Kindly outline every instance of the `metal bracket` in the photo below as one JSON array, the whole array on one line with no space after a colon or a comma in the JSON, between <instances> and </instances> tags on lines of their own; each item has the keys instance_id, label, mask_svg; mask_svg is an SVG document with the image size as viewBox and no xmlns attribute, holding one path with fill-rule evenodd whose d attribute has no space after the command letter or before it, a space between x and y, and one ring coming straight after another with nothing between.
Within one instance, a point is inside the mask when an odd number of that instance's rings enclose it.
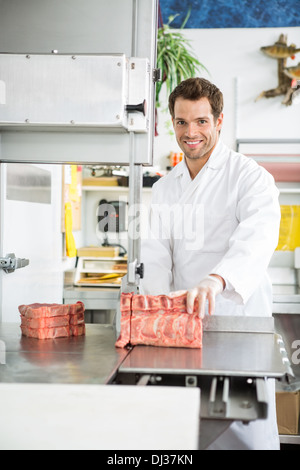
<instances>
[{"instance_id":1,"label":"metal bracket","mask_svg":"<svg viewBox=\"0 0 300 470\"><path fill-rule=\"evenodd\" d=\"M154 83L159 82L157 81L161 81L161 69L159 68L154 68L152 72L152 78Z\"/></svg>"},{"instance_id":2,"label":"metal bracket","mask_svg":"<svg viewBox=\"0 0 300 470\"><path fill-rule=\"evenodd\" d=\"M29 265L29 260L27 259L16 258L14 253L9 253L4 257L0 258L0 269L2 269L8 274L13 272L17 269L19 269Z\"/></svg>"},{"instance_id":3,"label":"metal bracket","mask_svg":"<svg viewBox=\"0 0 300 470\"><path fill-rule=\"evenodd\" d=\"M212 381L211 386L209 400L209 412L210 416L216 416L225 418L227 417L229 402L229 377L222 378L224 377L214 377Z\"/></svg>"}]
</instances>

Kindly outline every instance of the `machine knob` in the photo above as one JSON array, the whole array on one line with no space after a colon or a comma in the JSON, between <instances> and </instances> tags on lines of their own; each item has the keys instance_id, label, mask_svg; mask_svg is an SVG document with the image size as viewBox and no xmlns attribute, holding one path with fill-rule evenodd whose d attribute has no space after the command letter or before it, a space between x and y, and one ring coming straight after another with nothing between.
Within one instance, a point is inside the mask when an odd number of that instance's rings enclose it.
<instances>
[{"instance_id":1,"label":"machine knob","mask_svg":"<svg viewBox=\"0 0 300 470\"><path fill-rule=\"evenodd\" d=\"M142 263L136 267L136 274L138 274L142 280L144 276L144 264Z\"/></svg>"},{"instance_id":2,"label":"machine knob","mask_svg":"<svg viewBox=\"0 0 300 470\"><path fill-rule=\"evenodd\" d=\"M147 103L145 99L142 103L135 105L126 105L125 109L126 109L127 112L139 112L143 113L144 116L146 116L147 107Z\"/></svg>"}]
</instances>

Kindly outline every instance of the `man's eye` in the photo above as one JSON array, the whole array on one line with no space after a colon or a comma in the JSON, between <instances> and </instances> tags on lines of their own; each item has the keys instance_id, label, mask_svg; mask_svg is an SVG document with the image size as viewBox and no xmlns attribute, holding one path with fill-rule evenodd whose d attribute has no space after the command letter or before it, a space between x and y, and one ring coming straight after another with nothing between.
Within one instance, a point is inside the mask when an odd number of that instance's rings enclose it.
<instances>
[{"instance_id":1,"label":"man's eye","mask_svg":"<svg viewBox=\"0 0 300 470\"><path fill-rule=\"evenodd\" d=\"M182 121L177 121L177 124L181 126L185 124L185 121L181 120Z\"/></svg>"},{"instance_id":2,"label":"man's eye","mask_svg":"<svg viewBox=\"0 0 300 470\"><path fill-rule=\"evenodd\" d=\"M205 124L206 122L206 120L199 120L200 125L201 124Z\"/></svg>"}]
</instances>

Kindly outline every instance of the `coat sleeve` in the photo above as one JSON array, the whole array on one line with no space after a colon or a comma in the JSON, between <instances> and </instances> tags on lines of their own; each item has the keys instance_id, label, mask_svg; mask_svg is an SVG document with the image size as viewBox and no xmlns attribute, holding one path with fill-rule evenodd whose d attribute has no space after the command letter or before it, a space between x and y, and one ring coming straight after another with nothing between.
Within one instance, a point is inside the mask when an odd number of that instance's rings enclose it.
<instances>
[{"instance_id":1,"label":"coat sleeve","mask_svg":"<svg viewBox=\"0 0 300 470\"><path fill-rule=\"evenodd\" d=\"M281 213L278 198L279 192L271 175L265 169L253 163L241 176L238 182L238 199L236 209L237 226L229 240L229 247L224 256L211 272L218 274L225 279L227 285L222 295L240 304L245 304L259 285L267 270L271 258L278 243Z\"/></svg>"},{"instance_id":2,"label":"coat sleeve","mask_svg":"<svg viewBox=\"0 0 300 470\"><path fill-rule=\"evenodd\" d=\"M172 288L173 281L172 270L173 263L172 258L172 251L169 234L165 232L160 210L159 195L160 193L157 182L152 189L152 198L148 223L147 236L141 241L141 260L144 265L144 277L141 281L140 286L141 293L145 295L168 295Z\"/></svg>"}]
</instances>

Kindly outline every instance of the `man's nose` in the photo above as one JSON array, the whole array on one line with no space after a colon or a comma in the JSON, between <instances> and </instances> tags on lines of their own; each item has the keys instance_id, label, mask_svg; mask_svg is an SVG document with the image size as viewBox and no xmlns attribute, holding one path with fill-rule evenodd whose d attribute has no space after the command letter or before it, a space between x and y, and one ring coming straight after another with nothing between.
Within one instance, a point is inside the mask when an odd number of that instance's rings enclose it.
<instances>
[{"instance_id":1,"label":"man's nose","mask_svg":"<svg viewBox=\"0 0 300 470\"><path fill-rule=\"evenodd\" d=\"M196 136L198 134L198 130L197 125L196 123L190 123L189 125L188 123L187 132L187 136L190 137Z\"/></svg>"}]
</instances>

